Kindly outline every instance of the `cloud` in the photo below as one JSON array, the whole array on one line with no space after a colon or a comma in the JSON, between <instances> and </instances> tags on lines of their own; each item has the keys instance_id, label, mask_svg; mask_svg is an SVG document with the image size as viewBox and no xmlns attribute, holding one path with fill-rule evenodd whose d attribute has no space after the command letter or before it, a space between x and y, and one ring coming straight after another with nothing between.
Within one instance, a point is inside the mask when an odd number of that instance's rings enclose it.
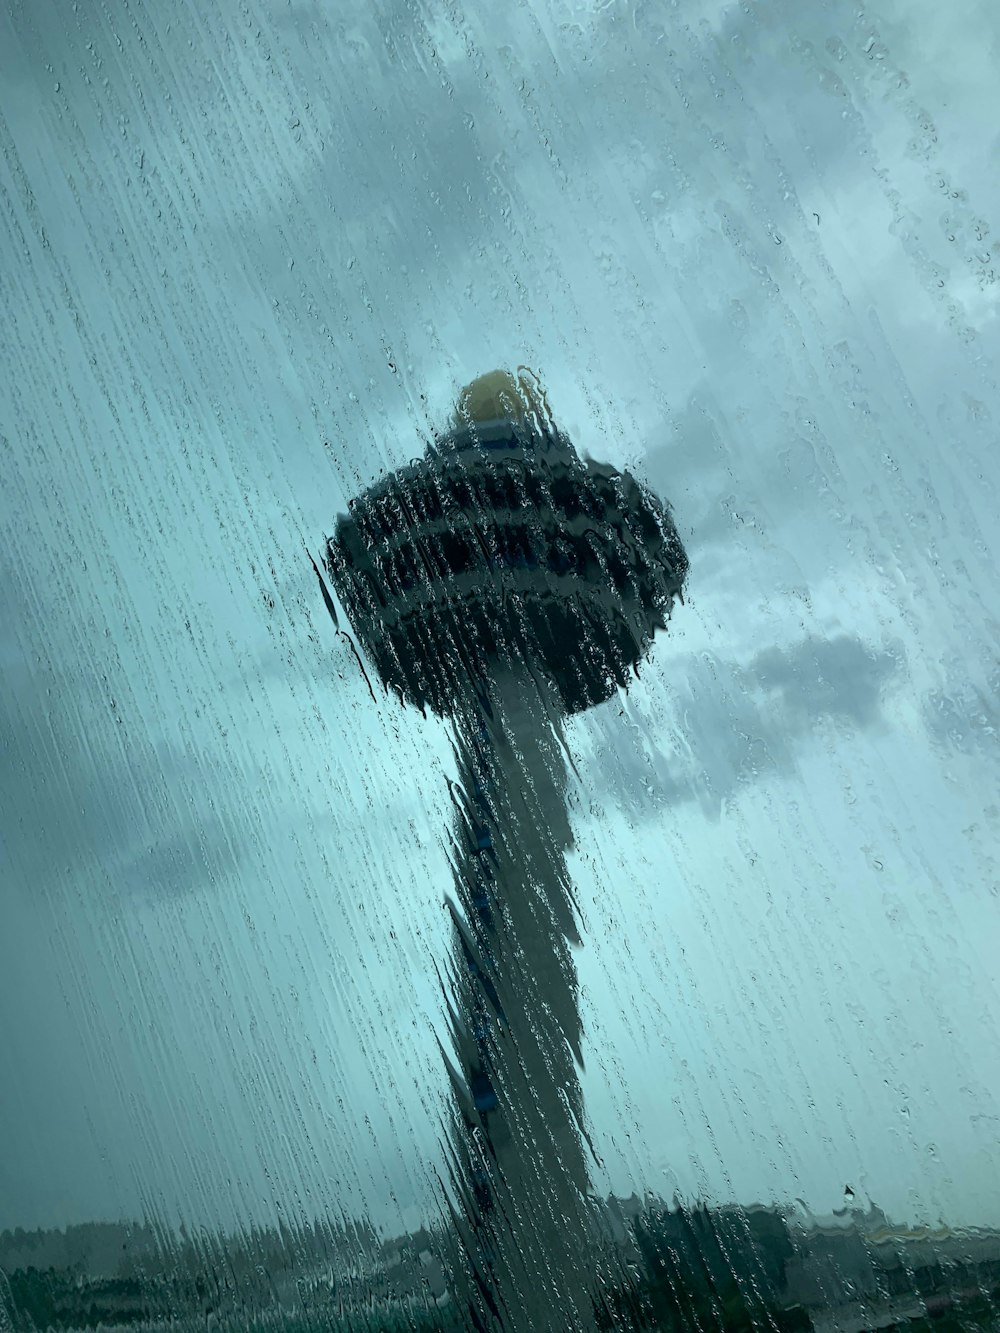
<instances>
[{"instance_id":1,"label":"cloud","mask_svg":"<svg viewBox=\"0 0 1000 1333\"><path fill-rule=\"evenodd\" d=\"M948 683L947 688L928 692L923 703L923 719L932 740L938 745L968 753L980 751L994 757L1000 728L1000 709L997 704L1000 693L1000 663L995 662L985 687L967 678Z\"/></svg>"},{"instance_id":2,"label":"cloud","mask_svg":"<svg viewBox=\"0 0 1000 1333\"><path fill-rule=\"evenodd\" d=\"M112 688L102 698L93 681L65 670L46 668L29 671L6 654L5 689L0 712L0 746L5 758L0 783L0 801L5 811L4 846L8 882L34 894L61 879L96 874L121 894L190 892L237 871L241 854L227 834L222 812L195 798L198 791L226 789L221 775L208 772L203 756L196 760L163 741L154 747L134 733L123 749L117 733L126 725Z\"/></svg>"},{"instance_id":3,"label":"cloud","mask_svg":"<svg viewBox=\"0 0 1000 1333\"><path fill-rule=\"evenodd\" d=\"M892 651L877 651L854 637L842 635L832 639L808 638L788 649L773 648L760 652L747 669L748 678L770 694L778 696L782 715L792 734L804 735L810 731L812 720L819 717L847 720L859 729L872 727L880 720L883 689L899 668L899 653Z\"/></svg>"},{"instance_id":4,"label":"cloud","mask_svg":"<svg viewBox=\"0 0 1000 1333\"><path fill-rule=\"evenodd\" d=\"M745 784L795 770L795 754L830 726L869 730L881 724L885 692L902 671L902 652L897 646L877 650L854 636L843 635L828 639L810 636L786 648L767 648L744 665L708 653L674 661L670 689L670 717L657 727L657 744L624 744L621 729L608 711L594 717L594 726L609 733L603 740L599 780L616 803L642 818L655 818L664 807L696 801L713 820ZM674 742L667 748L658 742L663 734Z\"/></svg>"}]
</instances>

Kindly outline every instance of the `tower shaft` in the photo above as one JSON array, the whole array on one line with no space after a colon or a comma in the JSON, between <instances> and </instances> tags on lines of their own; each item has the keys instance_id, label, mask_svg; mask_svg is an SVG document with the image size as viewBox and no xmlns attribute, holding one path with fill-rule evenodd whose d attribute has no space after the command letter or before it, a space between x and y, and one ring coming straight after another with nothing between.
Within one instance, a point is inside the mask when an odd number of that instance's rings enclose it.
<instances>
[{"instance_id":1,"label":"tower shaft","mask_svg":"<svg viewBox=\"0 0 1000 1333\"><path fill-rule=\"evenodd\" d=\"M471 1296L485 1327L539 1333L596 1328L591 1297L594 1285L596 1218L588 1193L588 1165L579 1077L581 1028L572 947L579 939L565 858L571 839L566 800L567 775L560 711L545 687L528 669L496 672L487 692L469 697L455 716L460 810L455 841L455 973L451 998L454 1043L461 1067L454 1074L463 1127L457 1147L465 1201L460 1228L475 1289Z\"/></svg>"}]
</instances>

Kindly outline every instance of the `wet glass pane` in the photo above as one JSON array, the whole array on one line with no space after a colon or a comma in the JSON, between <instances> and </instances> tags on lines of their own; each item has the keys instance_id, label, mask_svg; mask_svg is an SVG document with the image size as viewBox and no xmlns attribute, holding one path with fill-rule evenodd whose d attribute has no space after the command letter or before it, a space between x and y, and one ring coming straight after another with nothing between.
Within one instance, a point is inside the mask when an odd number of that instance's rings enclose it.
<instances>
[{"instance_id":1,"label":"wet glass pane","mask_svg":"<svg viewBox=\"0 0 1000 1333\"><path fill-rule=\"evenodd\" d=\"M1000 1020L997 850L998 148L1000 13L993 4L530 0L517 4L11 0L0 12L0 555L0 1329L283 1330L959 1330L1000 1328Z\"/></svg>"}]
</instances>

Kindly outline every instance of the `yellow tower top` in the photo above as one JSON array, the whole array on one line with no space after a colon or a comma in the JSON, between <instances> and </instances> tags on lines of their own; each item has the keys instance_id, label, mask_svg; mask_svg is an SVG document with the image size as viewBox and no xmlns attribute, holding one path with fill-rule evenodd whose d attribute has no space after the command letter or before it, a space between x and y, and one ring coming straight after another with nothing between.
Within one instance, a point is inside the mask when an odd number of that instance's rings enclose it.
<instances>
[{"instance_id":1,"label":"yellow tower top","mask_svg":"<svg viewBox=\"0 0 1000 1333\"><path fill-rule=\"evenodd\" d=\"M527 368L519 367L516 377L506 369L495 370L479 377L466 386L460 393L456 411L457 420L466 425L480 424L499 419L507 419L520 425L532 414L543 424L550 414L543 390L534 375Z\"/></svg>"}]
</instances>

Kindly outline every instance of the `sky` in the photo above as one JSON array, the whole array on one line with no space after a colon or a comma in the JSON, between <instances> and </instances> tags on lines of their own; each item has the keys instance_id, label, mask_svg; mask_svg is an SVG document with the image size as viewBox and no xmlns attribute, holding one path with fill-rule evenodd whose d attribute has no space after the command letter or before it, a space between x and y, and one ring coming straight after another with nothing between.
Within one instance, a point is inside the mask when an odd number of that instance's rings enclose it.
<instances>
[{"instance_id":1,"label":"sky","mask_svg":"<svg viewBox=\"0 0 1000 1333\"><path fill-rule=\"evenodd\" d=\"M448 955L449 736L445 725L370 694L349 646L327 619L309 561L354 493L420 452L466 381L497 365L536 367L558 420L583 453L631 469L671 504L691 560L687 597L630 691L569 724L587 1115L600 1156L595 1189L839 1209L847 1187L900 1219L1000 1225L1000 996L997 984L997 431L1000 16L987 0L825 3L521 3L496 12L440 3L79 5L37 1L0 10L0 286L2 291L0 693L0 1229L149 1215L208 1228L320 1215L369 1218L391 1233L440 1215L437 1175L452 1107L434 1035L445 1031L437 968Z\"/></svg>"}]
</instances>

